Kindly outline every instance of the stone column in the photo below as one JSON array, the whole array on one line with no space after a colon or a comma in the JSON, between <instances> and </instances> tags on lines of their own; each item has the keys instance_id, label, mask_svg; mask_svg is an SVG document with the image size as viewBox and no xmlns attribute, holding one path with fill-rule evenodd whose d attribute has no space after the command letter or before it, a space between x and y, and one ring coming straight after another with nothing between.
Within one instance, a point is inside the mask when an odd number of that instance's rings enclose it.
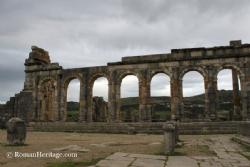
<instances>
[{"instance_id":1,"label":"stone column","mask_svg":"<svg viewBox=\"0 0 250 167\"><path fill-rule=\"evenodd\" d=\"M237 120L239 120L241 116L240 114L241 106L240 98L239 85L238 76L237 71L233 69L232 72L233 92L233 99L234 109L233 118Z\"/></svg>"},{"instance_id":2,"label":"stone column","mask_svg":"<svg viewBox=\"0 0 250 167\"><path fill-rule=\"evenodd\" d=\"M116 105L115 114L115 118L116 122L121 122L121 110L120 112L121 108L121 102L120 89L121 83L116 83L114 87L115 87L115 99Z\"/></svg>"},{"instance_id":3,"label":"stone column","mask_svg":"<svg viewBox=\"0 0 250 167\"><path fill-rule=\"evenodd\" d=\"M60 104L59 106L60 117L60 121L66 121L67 119L67 86L69 85L64 85L64 83L61 83L60 94L60 102L59 100Z\"/></svg>"},{"instance_id":4,"label":"stone column","mask_svg":"<svg viewBox=\"0 0 250 167\"><path fill-rule=\"evenodd\" d=\"M118 84L114 81L110 81L109 86L109 95L108 93L109 98L108 107L110 115L110 121L113 122L118 122L122 121L120 119L120 85Z\"/></svg>"},{"instance_id":5,"label":"stone column","mask_svg":"<svg viewBox=\"0 0 250 167\"><path fill-rule=\"evenodd\" d=\"M217 98L218 100L217 91L217 81L216 72L209 69L208 74L204 79L205 83L205 118L210 120L215 120L217 117Z\"/></svg>"},{"instance_id":6,"label":"stone column","mask_svg":"<svg viewBox=\"0 0 250 167\"><path fill-rule=\"evenodd\" d=\"M81 81L80 84L80 92L79 107L79 122L85 122L86 120L86 114L88 110L87 109L87 97L86 99L87 95L86 97L87 93L87 90L86 85L82 83L84 81Z\"/></svg>"},{"instance_id":7,"label":"stone column","mask_svg":"<svg viewBox=\"0 0 250 167\"><path fill-rule=\"evenodd\" d=\"M55 102L54 111L54 121L60 121L61 116L60 109L60 101L61 91L60 93L61 87L61 81L59 77L58 76L56 83L55 93L55 97L54 102Z\"/></svg>"},{"instance_id":8,"label":"stone column","mask_svg":"<svg viewBox=\"0 0 250 167\"><path fill-rule=\"evenodd\" d=\"M87 109L87 122L93 122L93 108L92 104L93 104L92 89L90 85L86 85L87 89L86 87L86 95Z\"/></svg>"},{"instance_id":9,"label":"stone column","mask_svg":"<svg viewBox=\"0 0 250 167\"><path fill-rule=\"evenodd\" d=\"M120 86L119 82L117 82L114 74L112 72L111 74L109 83L108 102L108 108L110 116L110 121L113 122L118 122L122 121L120 119Z\"/></svg>"},{"instance_id":10,"label":"stone column","mask_svg":"<svg viewBox=\"0 0 250 167\"><path fill-rule=\"evenodd\" d=\"M111 81L109 81L108 88L109 86L108 91L108 100L109 98L108 103L108 110L110 114L110 121L113 122L115 121L115 110L116 106L115 99L115 90L114 83Z\"/></svg>"},{"instance_id":11,"label":"stone column","mask_svg":"<svg viewBox=\"0 0 250 167\"><path fill-rule=\"evenodd\" d=\"M140 77L139 86L139 121L147 121L151 120L150 105L148 104L150 96L150 83L149 79L148 79L146 74L143 74L141 78ZM150 117L149 115L150 113Z\"/></svg>"},{"instance_id":12,"label":"stone column","mask_svg":"<svg viewBox=\"0 0 250 167\"><path fill-rule=\"evenodd\" d=\"M175 146L178 138L177 133L177 127L175 123L168 123L163 125L164 139L164 150L165 154L169 154L168 155L173 153L174 151Z\"/></svg>"},{"instance_id":13,"label":"stone column","mask_svg":"<svg viewBox=\"0 0 250 167\"><path fill-rule=\"evenodd\" d=\"M246 69L245 70L245 75L247 76L241 77L241 95L242 107L242 111L241 116L242 114L242 120L250 120L250 68Z\"/></svg>"},{"instance_id":14,"label":"stone column","mask_svg":"<svg viewBox=\"0 0 250 167\"><path fill-rule=\"evenodd\" d=\"M183 113L183 103L182 86L182 81L179 77L178 71L174 70L171 79L171 119L174 120L180 120Z\"/></svg>"}]
</instances>

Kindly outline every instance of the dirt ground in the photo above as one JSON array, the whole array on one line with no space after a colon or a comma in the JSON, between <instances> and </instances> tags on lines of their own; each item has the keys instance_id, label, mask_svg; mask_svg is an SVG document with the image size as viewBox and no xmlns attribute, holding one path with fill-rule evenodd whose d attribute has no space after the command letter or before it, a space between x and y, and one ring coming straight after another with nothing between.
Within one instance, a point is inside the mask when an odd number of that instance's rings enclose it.
<instances>
[{"instance_id":1,"label":"dirt ground","mask_svg":"<svg viewBox=\"0 0 250 167\"><path fill-rule=\"evenodd\" d=\"M44 167L48 166L48 162L54 162L61 161L59 162L70 161L90 161L94 159L104 158L111 154L115 152L138 153L159 155L163 153L162 143L163 139L163 135L156 135L138 134L134 135L114 134L96 134L74 133L48 132L28 132L26 141L27 145L23 146L8 146L6 139L6 131L0 129L0 166L7 167L35 167ZM8 158L6 154L10 153L19 152L25 153L42 152L46 153L49 152L76 153L77 152L78 156L77 158L61 158L57 159L53 158ZM191 144L176 149L178 154L207 155L212 154L206 147L197 145L198 144L190 145ZM55 151L54 149L68 146L70 145L76 145L89 150L88 152L79 152L70 150L59 151ZM195 143L196 139L204 138L207 136L181 136L180 138L183 142L193 140Z\"/></svg>"},{"instance_id":2,"label":"dirt ground","mask_svg":"<svg viewBox=\"0 0 250 167\"><path fill-rule=\"evenodd\" d=\"M28 132L26 141L27 145L23 146L8 146L6 139L6 131L0 129L0 166L7 167L17 167L15 166L24 167L35 167L46 166L47 162L60 161L65 161L69 160L76 161L90 160L94 159L103 158L115 152L143 153L148 154L157 154L161 153L161 146L160 142L164 139L162 135L149 135L143 134L133 135L111 134L95 134L73 133L47 132ZM90 150L87 152L77 152L79 157L75 158L61 158L57 159L53 158L7 158L7 152L20 152L24 153L39 152L59 152L74 153L77 151L64 150L66 151L53 151L53 149L58 148L64 147L71 145L77 145Z\"/></svg>"}]
</instances>

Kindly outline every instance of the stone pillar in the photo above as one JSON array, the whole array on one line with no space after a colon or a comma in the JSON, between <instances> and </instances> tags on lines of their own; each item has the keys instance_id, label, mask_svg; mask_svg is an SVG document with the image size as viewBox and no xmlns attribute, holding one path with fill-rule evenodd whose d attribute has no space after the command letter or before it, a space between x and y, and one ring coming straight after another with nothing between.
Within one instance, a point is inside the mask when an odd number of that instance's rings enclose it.
<instances>
[{"instance_id":1,"label":"stone pillar","mask_svg":"<svg viewBox=\"0 0 250 167\"><path fill-rule=\"evenodd\" d=\"M121 110L120 112L121 108L121 102L120 89L121 83L118 84L117 82L115 85L115 97L116 107L115 114L116 122L121 122Z\"/></svg>"},{"instance_id":2,"label":"stone pillar","mask_svg":"<svg viewBox=\"0 0 250 167\"><path fill-rule=\"evenodd\" d=\"M110 121L113 122L118 122L122 121L120 119L120 84L119 84L114 80L116 79L112 80L112 78L109 82L109 86L108 99L109 97L108 104L108 108L110 115Z\"/></svg>"},{"instance_id":3,"label":"stone pillar","mask_svg":"<svg viewBox=\"0 0 250 167\"><path fill-rule=\"evenodd\" d=\"M108 100L109 98L108 103L108 108L110 115L110 121L113 122L114 122L115 118L115 110L116 106L115 99L115 89L114 85L112 81L109 81L108 88L109 86L108 91Z\"/></svg>"},{"instance_id":4,"label":"stone pillar","mask_svg":"<svg viewBox=\"0 0 250 167\"><path fill-rule=\"evenodd\" d=\"M61 108L60 106L61 110L61 116L62 114L61 120L66 121L67 121L67 88L63 88L61 94Z\"/></svg>"},{"instance_id":5,"label":"stone pillar","mask_svg":"<svg viewBox=\"0 0 250 167\"><path fill-rule=\"evenodd\" d=\"M69 86L64 83L61 83L60 92L60 99L59 104L60 102L59 108L60 116L59 120L62 121L67 121L67 86ZM39 112L40 114L40 111Z\"/></svg>"},{"instance_id":6,"label":"stone pillar","mask_svg":"<svg viewBox=\"0 0 250 167\"><path fill-rule=\"evenodd\" d=\"M173 123L168 123L163 125L164 137L164 150L165 154L171 154L175 151L174 150L177 140L178 137L176 135L176 125Z\"/></svg>"},{"instance_id":7,"label":"stone pillar","mask_svg":"<svg viewBox=\"0 0 250 167\"><path fill-rule=\"evenodd\" d=\"M173 74L171 80L171 119L173 120L177 120L181 119L181 117L183 113L183 103L182 86L182 81L183 80L179 79L179 74L175 71L173 71Z\"/></svg>"},{"instance_id":8,"label":"stone pillar","mask_svg":"<svg viewBox=\"0 0 250 167\"><path fill-rule=\"evenodd\" d=\"M150 83L148 79L146 74L145 74L140 78L139 85L139 121L151 121L151 116L150 105L148 104L150 96Z\"/></svg>"},{"instance_id":9,"label":"stone pillar","mask_svg":"<svg viewBox=\"0 0 250 167\"><path fill-rule=\"evenodd\" d=\"M86 95L87 109L87 122L93 122L93 114L92 116L93 112L93 108L92 101L93 103L92 89L90 85L87 85L86 91Z\"/></svg>"},{"instance_id":10,"label":"stone pillar","mask_svg":"<svg viewBox=\"0 0 250 167\"><path fill-rule=\"evenodd\" d=\"M88 110L87 109L87 97L86 99L87 92L86 85L82 83L82 82L81 80L80 87L80 92L79 107L79 122L85 122L86 120L86 114Z\"/></svg>"},{"instance_id":11,"label":"stone pillar","mask_svg":"<svg viewBox=\"0 0 250 167\"><path fill-rule=\"evenodd\" d=\"M215 71L208 70L208 76L205 76L204 81L205 79L205 118L211 120L215 120L217 117L217 98L218 100L217 91L217 77L214 75L216 74Z\"/></svg>"},{"instance_id":12,"label":"stone pillar","mask_svg":"<svg viewBox=\"0 0 250 167\"><path fill-rule=\"evenodd\" d=\"M233 69L232 72L233 92L233 99L234 109L233 118L237 120L239 120L241 116L240 114L241 106L240 98L239 85L238 76L237 71Z\"/></svg>"},{"instance_id":13,"label":"stone pillar","mask_svg":"<svg viewBox=\"0 0 250 167\"><path fill-rule=\"evenodd\" d=\"M249 81L245 78L241 80L241 95L242 107L242 111L241 116L242 114L242 120L250 120L250 75L249 77Z\"/></svg>"},{"instance_id":14,"label":"stone pillar","mask_svg":"<svg viewBox=\"0 0 250 167\"><path fill-rule=\"evenodd\" d=\"M58 82L57 92L58 94L57 100L58 110L57 108L58 114L58 120L57 121L63 120L62 119L63 116L61 111L62 110L62 106L63 104L61 98L62 100L62 92L63 94L62 90L61 92L63 85L61 78L62 77L59 77L57 82Z\"/></svg>"},{"instance_id":15,"label":"stone pillar","mask_svg":"<svg viewBox=\"0 0 250 167\"><path fill-rule=\"evenodd\" d=\"M21 119L17 117L14 117L10 119L7 123L7 139L9 144L12 145L23 145L26 138L26 127L25 122Z\"/></svg>"}]
</instances>

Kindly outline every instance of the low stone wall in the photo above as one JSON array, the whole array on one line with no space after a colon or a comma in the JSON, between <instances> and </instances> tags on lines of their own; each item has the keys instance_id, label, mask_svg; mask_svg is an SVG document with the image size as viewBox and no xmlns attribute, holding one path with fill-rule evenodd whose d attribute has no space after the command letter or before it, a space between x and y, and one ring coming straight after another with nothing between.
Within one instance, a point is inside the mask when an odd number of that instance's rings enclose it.
<instances>
[{"instance_id":1,"label":"low stone wall","mask_svg":"<svg viewBox=\"0 0 250 167\"><path fill-rule=\"evenodd\" d=\"M164 133L162 127L165 122L157 123L150 122L146 123L147 122L141 123L88 123L66 122L30 122L29 125L28 130L33 131L64 132L70 132L93 133L121 133L128 134L139 133L160 134ZM240 122L195 122L191 123L179 123L179 133L182 134L192 135L197 134L234 134L238 132L238 127Z\"/></svg>"},{"instance_id":2,"label":"low stone wall","mask_svg":"<svg viewBox=\"0 0 250 167\"><path fill-rule=\"evenodd\" d=\"M243 122L239 123L238 128L238 133L241 135L245 136L250 137L250 121L248 122Z\"/></svg>"}]
</instances>

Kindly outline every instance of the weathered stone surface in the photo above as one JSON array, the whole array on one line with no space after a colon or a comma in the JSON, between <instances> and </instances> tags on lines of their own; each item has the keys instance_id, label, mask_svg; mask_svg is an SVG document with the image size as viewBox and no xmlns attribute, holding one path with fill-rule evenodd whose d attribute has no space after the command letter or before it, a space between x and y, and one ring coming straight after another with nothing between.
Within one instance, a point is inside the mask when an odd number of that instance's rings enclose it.
<instances>
[{"instance_id":1,"label":"weathered stone surface","mask_svg":"<svg viewBox=\"0 0 250 167\"><path fill-rule=\"evenodd\" d=\"M97 122L107 122L109 120L108 115L108 103L104 101L103 97L93 97L93 120Z\"/></svg>"},{"instance_id":2,"label":"weathered stone surface","mask_svg":"<svg viewBox=\"0 0 250 167\"><path fill-rule=\"evenodd\" d=\"M164 150L165 154L170 154L174 152L174 149L177 142L177 136L176 138L177 128L175 123L167 123L163 125L164 137Z\"/></svg>"},{"instance_id":3,"label":"weathered stone surface","mask_svg":"<svg viewBox=\"0 0 250 167\"><path fill-rule=\"evenodd\" d=\"M167 163L167 167L199 167L196 161L186 156L169 156L168 159Z\"/></svg>"},{"instance_id":4,"label":"weathered stone surface","mask_svg":"<svg viewBox=\"0 0 250 167\"><path fill-rule=\"evenodd\" d=\"M26 137L26 127L25 123L22 119L15 117L13 118L11 118L7 123L7 139L9 144L12 145L20 145L24 144Z\"/></svg>"},{"instance_id":5,"label":"weathered stone surface","mask_svg":"<svg viewBox=\"0 0 250 167\"><path fill-rule=\"evenodd\" d=\"M238 131L239 134L246 136L250 138L250 129L249 131L250 127L250 122L243 122L239 124Z\"/></svg>"},{"instance_id":6,"label":"weathered stone surface","mask_svg":"<svg viewBox=\"0 0 250 167\"><path fill-rule=\"evenodd\" d=\"M164 167L165 161L154 159L136 159L133 163L133 167Z\"/></svg>"},{"instance_id":7,"label":"weathered stone surface","mask_svg":"<svg viewBox=\"0 0 250 167\"><path fill-rule=\"evenodd\" d=\"M164 156L154 155L140 154L130 154L127 156L135 158L150 159L160 160L164 160L167 158Z\"/></svg>"},{"instance_id":8,"label":"weathered stone surface","mask_svg":"<svg viewBox=\"0 0 250 167\"><path fill-rule=\"evenodd\" d=\"M100 167L128 167L128 165L132 162L131 159L119 160L108 160L104 159L106 160L102 160L97 163L97 166Z\"/></svg>"},{"instance_id":9,"label":"weathered stone surface","mask_svg":"<svg viewBox=\"0 0 250 167\"><path fill-rule=\"evenodd\" d=\"M117 161L121 160L126 162L131 161L127 167L176 167L236 167L250 167L250 161L245 157L249 157L249 152L244 152L246 151L242 146L235 143L231 140L232 135L202 135L204 136L195 137L195 139L190 138L189 140L185 140L185 145L194 146L198 145L203 146L205 145L209 147L209 152L208 150L200 154L203 155L191 156L190 155L184 156L169 156L169 157L153 155L138 154L124 153L118 152L107 157L102 163L108 164L108 163L117 165L121 165ZM217 152L218 154L212 153ZM123 162L124 167L125 166Z\"/></svg>"},{"instance_id":10,"label":"weathered stone surface","mask_svg":"<svg viewBox=\"0 0 250 167\"><path fill-rule=\"evenodd\" d=\"M65 121L67 116L66 104L67 98L67 89L71 80L76 79L80 80L80 100L79 121L84 122L100 121L121 122L121 115L120 88L122 79L126 76L132 74L138 76L139 86L139 110L135 113L133 121L151 121L150 86L151 79L157 73L162 72L170 75L171 89L171 116L172 120L185 120L185 115L183 115L184 105L183 98L182 77L189 71L197 71L204 77L205 93L205 112L201 114L200 120L217 120L217 101L218 97L217 90L217 75L221 69L232 69L234 73L234 108L235 114L231 114L230 120L246 120L250 118L250 44L242 44L238 41L233 41L230 46L219 46L211 48L198 48L172 49L171 53L130 57L124 57L121 62L109 63L105 66L70 69L64 69L57 63L51 63L49 53L43 49L37 47L33 47L28 59L25 62L25 76L24 91L29 92L32 98L26 99L25 97L18 94L9 101L6 111L10 117L22 115L21 118L27 121ZM93 96L92 92L94 81L99 77L106 77L108 81L109 91L108 112L96 112L96 105L93 105ZM25 108L28 100L30 104L29 112L25 113L19 108ZM235 79L240 78L241 90L239 95L239 86Z\"/></svg>"}]
</instances>

